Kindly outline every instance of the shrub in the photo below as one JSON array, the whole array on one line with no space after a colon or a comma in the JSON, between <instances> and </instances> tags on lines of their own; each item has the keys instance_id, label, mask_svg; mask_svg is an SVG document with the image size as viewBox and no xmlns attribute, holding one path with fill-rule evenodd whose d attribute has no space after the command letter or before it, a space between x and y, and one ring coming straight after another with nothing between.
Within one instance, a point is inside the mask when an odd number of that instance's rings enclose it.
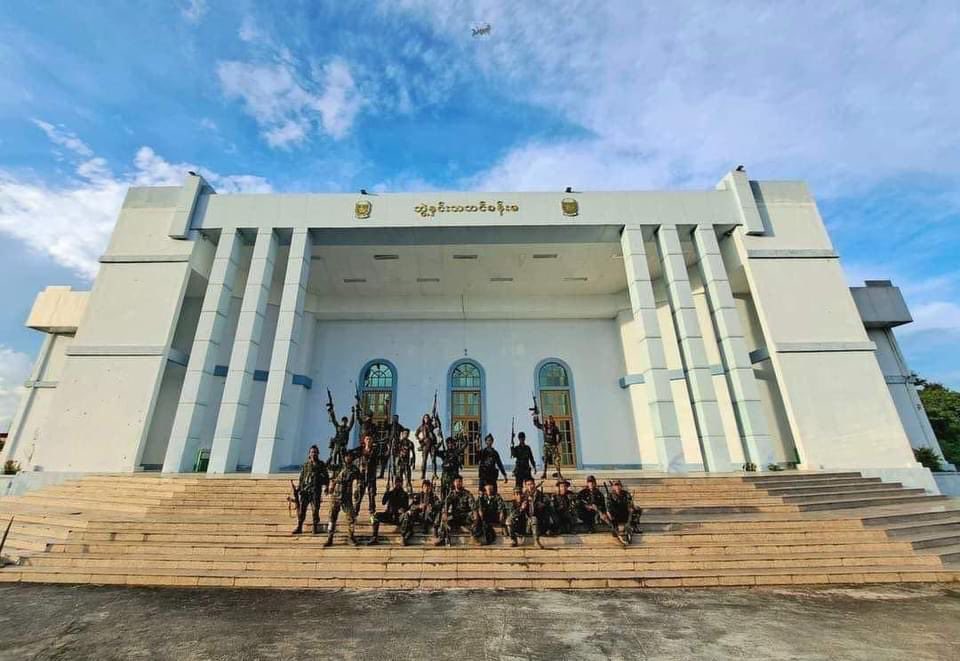
<instances>
[{"instance_id":1,"label":"shrub","mask_svg":"<svg viewBox=\"0 0 960 661\"><path fill-rule=\"evenodd\" d=\"M940 457L931 448L925 447L920 448L914 448L913 452L916 460L924 466L932 471L937 472L943 471L943 466Z\"/></svg>"}]
</instances>

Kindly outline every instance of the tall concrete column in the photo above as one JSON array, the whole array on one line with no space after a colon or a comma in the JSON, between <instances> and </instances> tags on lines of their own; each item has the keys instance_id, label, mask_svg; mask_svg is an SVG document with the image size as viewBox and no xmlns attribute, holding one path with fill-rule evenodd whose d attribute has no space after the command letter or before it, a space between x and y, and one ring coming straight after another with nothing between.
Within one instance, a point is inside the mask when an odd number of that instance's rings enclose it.
<instances>
[{"instance_id":1,"label":"tall concrete column","mask_svg":"<svg viewBox=\"0 0 960 661\"><path fill-rule=\"evenodd\" d=\"M271 229L260 229L257 235L240 311L236 335L233 346L212 446L208 472L223 473L235 471L247 421L255 368L261 348L264 320L275 264L278 245L276 234Z\"/></svg>"},{"instance_id":2,"label":"tall concrete column","mask_svg":"<svg viewBox=\"0 0 960 661\"><path fill-rule=\"evenodd\" d=\"M309 274L312 249L312 240L307 230L295 230L292 235L280 304L279 314L264 399L259 431L252 469L254 473L270 473L279 468L281 459L288 459L289 445L292 441L293 428L290 402L293 388L300 388L293 384L294 367L300 354L299 347L304 324L304 305Z\"/></svg>"},{"instance_id":3,"label":"tall concrete column","mask_svg":"<svg viewBox=\"0 0 960 661\"><path fill-rule=\"evenodd\" d=\"M773 445L743 332L713 226L701 225L694 230L693 237L698 256L711 316L719 347L745 457L761 470L775 461Z\"/></svg>"},{"instance_id":4,"label":"tall concrete column","mask_svg":"<svg viewBox=\"0 0 960 661\"><path fill-rule=\"evenodd\" d=\"M241 238L235 230L225 230L221 234L214 258L189 359L182 389L164 461L163 471L170 473L189 471L192 467L196 451L202 445L201 431L211 403L215 377L214 370L218 352L226 337L228 311L238 275Z\"/></svg>"},{"instance_id":5,"label":"tall concrete column","mask_svg":"<svg viewBox=\"0 0 960 661\"><path fill-rule=\"evenodd\" d=\"M661 470L673 472L686 471L686 465L677 415L672 393L650 276L641 228L625 227L621 235L621 244L633 319L639 325L635 349L639 355L648 408Z\"/></svg>"},{"instance_id":6,"label":"tall concrete column","mask_svg":"<svg viewBox=\"0 0 960 661\"><path fill-rule=\"evenodd\" d=\"M694 303L685 260L676 226L660 226L656 236L674 324L679 343L684 372L700 443L705 469L712 472L730 471L731 466L726 439L710 366Z\"/></svg>"}]
</instances>

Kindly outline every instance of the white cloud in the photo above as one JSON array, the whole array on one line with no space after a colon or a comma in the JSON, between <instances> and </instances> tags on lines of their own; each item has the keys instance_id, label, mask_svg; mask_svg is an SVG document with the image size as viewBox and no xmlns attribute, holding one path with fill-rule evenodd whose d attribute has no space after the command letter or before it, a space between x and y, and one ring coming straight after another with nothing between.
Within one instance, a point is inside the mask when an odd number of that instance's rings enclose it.
<instances>
[{"instance_id":1,"label":"white cloud","mask_svg":"<svg viewBox=\"0 0 960 661\"><path fill-rule=\"evenodd\" d=\"M75 154L82 157L93 157L93 151L81 140L61 126L56 126L47 122L35 118L30 121L45 133L50 141L56 145L64 147Z\"/></svg>"},{"instance_id":2,"label":"white cloud","mask_svg":"<svg viewBox=\"0 0 960 661\"><path fill-rule=\"evenodd\" d=\"M8 430L20 399L25 391L23 384L30 375L32 368L32 361L27 354L12 350L8 347L0 345L0 432Z\"/></svg>"},{"instance_id":3,"label":"white cloud","mask_svg":"<svg viewBox=\"0 0 960 661\"><path fill-rule=\"evenodd\" d=\"M334 139L342 139L348 134L364 102L351 73L349 65L342 59L336 58L315 69L313 75L301 82L294 63L287 57L280 57L282 61L272 64L259 64L227 60L218 64L217 71L223 93L229 99L241 99L246 112L259 124L264 138L271 147L289 148L303 143L316 128ZM247 35L251 40L255 35Z\"/></svg>"},{"instance_id":4,"label":"white cloud","mask_svg":"<svg viewBox=\"0 0 960 661\"><path fill-rule=\"evenodd\" d=\"M567 179L573 185L605 189L630 181L630 188L658 187L665 176L673 184L710 185L734 164L745 163L751 173L767 178L807 178L821 196L905 174L935 173L960 179L960 138L955 113L960 104L960 11L937 3L905 6L862 2L812 8L806 4L685 3L681 11L672 5L620 1L587 5L566 2L520 3L503 1L438 3L410 0L381 5L382 13L404 12L405 18L431 25L448 43L447 60L470 59L486 74L476 85L496 85L498 92L548 109L589 133L593 147L540 141L516 147L494 167L489 178L511 184L499 172L537 170L510 188L555 186L552 164L585 172L582 180ZM470 39L469 26L476 20L489 22L494 29L489 39ZM566 153L581 161L563 166ZM610 145L629 157L611 155Z\"/></svg>"},{"instance_id":5,"label":"white cloud","mask_svg":"<svg viewBox=\"0 0 960 661\"><path fill-rule=\"evenodd\" d=\"M187 170L196 171L205 177L218 192L227 193L246 192L270 192L271 186L264 178L251 175L224 175L190 163L171 163L157 154L149 147L143 146L136 152L132 169L120 175L113 174L105 159L74 149L75 154L92 156L75 164L75 177L60 185L47 184L28 177L0 170L0 231L21 240L32 249L87 278L93 279L98 267L98 258L104 251L128 186L180 186ZM63 144L46 129L38 123L56 145Z\"/></svg>"},{"instance_id":6,"label":"white cloud","mask_svg":"<svg viewBox=\"0 0 960 661\"><path fill-rule=\"evenodd\" d=\"M181 15L188 23L196 24L200 22L208 9L207 0L186 0L181 6Z\"/></svg>"}]
</instances>

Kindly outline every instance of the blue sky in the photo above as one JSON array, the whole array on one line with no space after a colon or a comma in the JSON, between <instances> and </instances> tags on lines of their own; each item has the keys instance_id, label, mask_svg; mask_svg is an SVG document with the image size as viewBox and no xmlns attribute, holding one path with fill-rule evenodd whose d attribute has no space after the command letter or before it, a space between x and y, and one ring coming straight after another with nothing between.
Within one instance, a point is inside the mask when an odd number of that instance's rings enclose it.
<instances>
[{"instance_id":1,"label":"blue sky","mask_svg":"<svg viewBox=\"0 0 960 661\"><path fill-rule=\"evenodd\" d=\"M900 3L684 3L682 12L653 2L321 2L111 1L0 3L0 251L5 275L0 285L0 427L9 416L42 336L21 327L36 292L51 283L88 288L126 187L132 184L178 184L185 169L200 169L220 192L473 189L509 190L705 188L742 162L755 179L806 179L814 190L851 282L890 277L903 288L917 322L898 332L910 365L922 375L960 388L960 4L952 1ZM471 28L489 23L490 35L474 39Z\"/></svg>"}]
</instances>

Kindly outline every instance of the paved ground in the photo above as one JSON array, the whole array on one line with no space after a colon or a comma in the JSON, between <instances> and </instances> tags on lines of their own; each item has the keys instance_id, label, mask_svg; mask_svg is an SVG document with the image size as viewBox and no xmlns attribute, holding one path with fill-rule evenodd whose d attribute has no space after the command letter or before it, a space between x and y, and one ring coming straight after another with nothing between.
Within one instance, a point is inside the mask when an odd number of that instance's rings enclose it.
<instances>
[{"instance_id":1,"label":"paved ground","mask_svg":"<svg viewBox=\"0 0 960 661\"><path fill-rule=\"evenodd\" d=\"M427 659L720 659L895 660L957 659L960 642L960 590L942 587L839 589L667 590L631 592L455 592L409 593L138 589L25 585L0 585L0 659L228 659L235 661L264 658Z\"/></svg>"}]
</instances>

